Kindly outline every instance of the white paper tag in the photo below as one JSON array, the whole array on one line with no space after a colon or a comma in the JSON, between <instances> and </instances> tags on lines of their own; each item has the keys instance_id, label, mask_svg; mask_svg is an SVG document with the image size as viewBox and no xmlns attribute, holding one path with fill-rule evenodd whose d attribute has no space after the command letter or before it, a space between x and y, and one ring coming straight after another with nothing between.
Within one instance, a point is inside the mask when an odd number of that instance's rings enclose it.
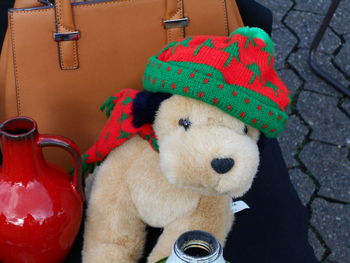
<instances>
[{"instance_id":1,"label":"white paper tag","mask_svg":"<svg viewBox=\"0 0 350 263\"><path fill-rule=\"evenodd\" d=\"M231 206L232 211L233 213L237 213L243 210L251 208L244 202L245 201L239 200L237 201L232 201Z\"/></svg>"}]
</instances>

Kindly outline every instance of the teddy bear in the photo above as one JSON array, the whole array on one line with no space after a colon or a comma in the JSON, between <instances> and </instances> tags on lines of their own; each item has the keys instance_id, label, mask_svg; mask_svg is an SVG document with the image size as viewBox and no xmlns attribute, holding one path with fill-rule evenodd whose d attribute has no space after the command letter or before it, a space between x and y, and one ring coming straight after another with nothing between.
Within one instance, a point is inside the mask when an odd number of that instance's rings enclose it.
<instances>
[{"instance_id":1,"label":"teddy bear","mask_svg":"<svg viewBox=\"0 0 350 263\"><path fill-rule=\"evenodd\" d=\"M234 221L234 215L231 210L231 201L247 192L251 186L259 164L259 153L257 142L261 133L268 137L276 137L283 129L288 118L285 109L289 103L288 90L274 69L274 49L272 39L262 29L245 27L236 30L229 37L215 36L193 36L170 43L157 54L149 59L143 77L143 91L125 89L109 98L102 107L109 117L98 141L85 153L84 160L90 172L95 169L89 195L82 256L85 263L98 262L135 263L142 256L147 225L164 229L147 261L154 263L170 255L173 243L183 232L196 229L211 232L223 245Z\"/></svg>"}]
</instances>

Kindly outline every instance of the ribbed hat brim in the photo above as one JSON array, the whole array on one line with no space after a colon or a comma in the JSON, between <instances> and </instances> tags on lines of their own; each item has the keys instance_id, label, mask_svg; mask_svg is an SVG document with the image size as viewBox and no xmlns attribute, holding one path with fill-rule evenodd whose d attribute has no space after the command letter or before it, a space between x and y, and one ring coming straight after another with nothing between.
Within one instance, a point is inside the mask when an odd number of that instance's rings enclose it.
<instances>
[{"instance_id":1,"label":"ribbed hat brim","mask_svg":"<svg viewBox=\"0 0 350 263\"><path fill-rule=\"evenodd\" d=\"M154 92L162 92L180 95L202 101L209 104L217 107L223 111L249 125L258 129L270 138L276 137L284 128L288 118L288 116L284 111L280 110L279 106L271 100L253 91L241 86L226 83L222 80L218 79L213 76L209 76L197 71L180 66L171 61L165 62L158 60L156 56L150 58L144 74L143 84L145 89ZM221 91L220 97L216 97L217 90Z\"/></svg>"}]
</instances>

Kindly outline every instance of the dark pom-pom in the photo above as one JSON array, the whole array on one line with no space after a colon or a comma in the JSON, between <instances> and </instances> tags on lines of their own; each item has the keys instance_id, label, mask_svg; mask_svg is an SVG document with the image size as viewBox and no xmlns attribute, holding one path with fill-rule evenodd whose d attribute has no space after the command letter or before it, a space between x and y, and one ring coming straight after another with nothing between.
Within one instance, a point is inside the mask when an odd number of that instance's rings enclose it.
<instances>
[{"instance_id":1,"label":"dark pom-pom","mask_svg":"<svg viewBox=\"0 0 350 263\"><path fill-rule=\"evenodd\" d=\"M162 92L155 93L144 90L145 91L139 92L133 102L133 106L132 111L134 117L133 122L134 127L138 128L145 124L153 124L155 117L155 115L162 101L167 99L172 96L172 94L166 93L160 93Z\"/></svg>"}]
</instances>

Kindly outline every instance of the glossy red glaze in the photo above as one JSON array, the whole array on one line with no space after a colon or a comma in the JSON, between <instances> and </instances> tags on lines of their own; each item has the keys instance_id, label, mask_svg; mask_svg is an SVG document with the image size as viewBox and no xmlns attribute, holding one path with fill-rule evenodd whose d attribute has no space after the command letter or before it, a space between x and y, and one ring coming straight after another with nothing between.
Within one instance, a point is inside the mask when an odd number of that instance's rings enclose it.
<instances>
[{"instance_id":1,"label":"glossy red glaze","mask_svg":"<svg viewBox=\"0 0 350 263\"><path fill-rule=\"evenodd\" d=\"M36 124L31 118L19 117L5 121L0 127L0 139L3 156L3 162L0 172L0 262L7 263L46 263L63 262L71 247L78 232L82 217L83 194L81 184L81 163L79 151L74 143L64 137L43 135L38 134ZM52 164L48 164L43 157L42 147L53 146L64 148L72 155L75 165L75 173L73 177L62 169Z\"/></svg>"}]
</instances>

